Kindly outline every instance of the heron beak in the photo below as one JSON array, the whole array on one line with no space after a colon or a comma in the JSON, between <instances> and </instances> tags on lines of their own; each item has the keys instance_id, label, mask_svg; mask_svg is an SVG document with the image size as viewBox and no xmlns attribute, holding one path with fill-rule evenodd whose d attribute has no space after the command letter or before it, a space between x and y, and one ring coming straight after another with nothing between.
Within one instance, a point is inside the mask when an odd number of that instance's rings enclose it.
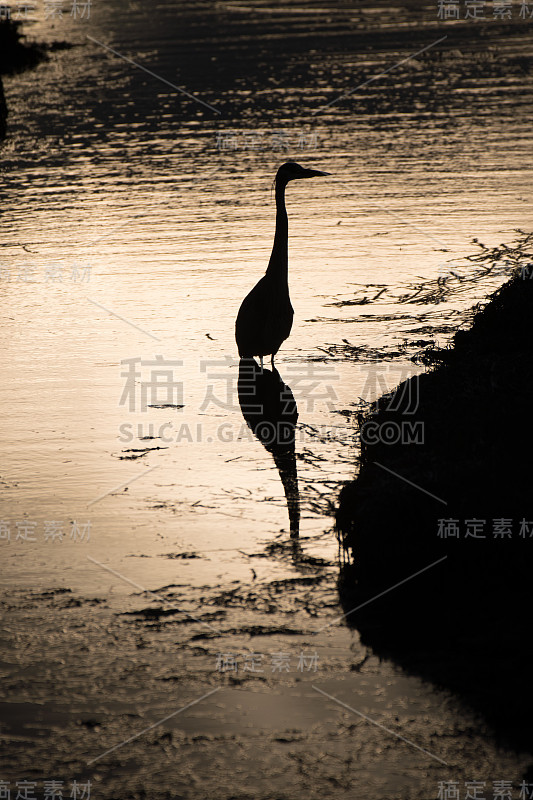
<instances>
[{"instance_id":1,"label":"heron beak","mask_svg":"<svg viewBox=\"0 0 533 800\"><path fill-rule=\"evenodd\" d=\"M330 173L311 169L307 169L307 174L303 177L307 177L324 176L328 176L332 174Z\"/></svg>"}]
</instances>

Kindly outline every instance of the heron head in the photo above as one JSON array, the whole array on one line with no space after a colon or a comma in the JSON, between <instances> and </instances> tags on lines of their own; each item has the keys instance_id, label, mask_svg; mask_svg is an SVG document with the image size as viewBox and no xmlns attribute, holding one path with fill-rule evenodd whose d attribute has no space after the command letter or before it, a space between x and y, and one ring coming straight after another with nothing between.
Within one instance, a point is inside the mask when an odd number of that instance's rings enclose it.
<instances>
[{"instance_id":1,"label":"heron head","mask_svg":"<svg viewBox=\"0 0 533 800\"><path fill-rule=\"evenodd\" d=\"M327 176L331 173L305 168L293 161L288 161L279 167L276 177L276 182L288 183L290 181L296 179L309 178L317 176Z\"/></svg>"}]
</instances>

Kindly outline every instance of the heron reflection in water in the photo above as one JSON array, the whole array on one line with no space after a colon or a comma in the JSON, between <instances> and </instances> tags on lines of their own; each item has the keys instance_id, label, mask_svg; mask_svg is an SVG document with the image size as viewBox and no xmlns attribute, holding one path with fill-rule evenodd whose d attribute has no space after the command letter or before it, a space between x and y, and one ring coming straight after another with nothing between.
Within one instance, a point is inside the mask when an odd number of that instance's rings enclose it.
<instances>
[{"instance_id":1,"label":"heron reflection in water","mask_svg":"<svg viewBox=\"0 0 533 800\"><path fill-rule=\"evenodd\" d=\"M238 391L239 402L244 419L254 434L272 456L278 469L286 497L289 516L291 539L297 539L299 534L300 506L295 449L295 427L298 417L297 406L291 390L283 381L275 367L272 371L261 368L253 358L241 358L239 366Z\"/></svg>"}]
</instances>

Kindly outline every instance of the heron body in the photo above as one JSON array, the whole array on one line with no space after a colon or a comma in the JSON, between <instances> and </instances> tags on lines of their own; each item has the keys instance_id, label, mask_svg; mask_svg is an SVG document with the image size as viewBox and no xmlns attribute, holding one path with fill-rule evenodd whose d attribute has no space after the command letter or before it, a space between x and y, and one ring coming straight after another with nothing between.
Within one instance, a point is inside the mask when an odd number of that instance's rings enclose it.
<instances>
[{"instance_id":1,"label":"heron body","mask_svg":"<svg viewBox=\"0 0 533 800\"><path fill-rule=\"evenodd\" d=\"M270 355L273 360L283 341L288 338L291 331L294 314L289 295L288 274L288 221L285 202L285 190L288 182L294 179L325 175L329 173L304 168L294 162L287 162L278 169L275 181L276 215L276 227L273 247L266 273L245 298L241 304L237 317L235 334L240 357L245 358L259 356L262 362L264 356Z\"/></svg>"},{"instance_id":2,"label":"heron body","mask_svg":"<svg viewBox=\"0 0 533 800\"><path fill-rule=\"evenodd\" d=\"M236 322L236 338L240 357L245 358L255 356L263 357L269 355L274 356L278 351L283 341L288 338L292 327L294 311L290 301L288 282L266 273L246 297L241 305Z\"/></svg>"}]
</instances>

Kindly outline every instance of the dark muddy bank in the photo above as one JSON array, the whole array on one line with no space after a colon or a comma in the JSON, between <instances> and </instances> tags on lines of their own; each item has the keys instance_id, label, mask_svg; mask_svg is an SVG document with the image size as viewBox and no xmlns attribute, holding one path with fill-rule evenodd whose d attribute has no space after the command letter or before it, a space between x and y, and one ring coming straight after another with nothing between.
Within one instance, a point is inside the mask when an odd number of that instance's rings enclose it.
<instances>
[{"instance_id":1,"label":"dark muddy bank","mask_svg":"<svg viewBox=\"0 0 533 800\"><path fill-rule=\"evenodd\" d=\"M339 587L346 613L408 578L405 583L347 617L360 631L364 643L423 677L456 691L485 716L502 738L528 750L533 744L530 722L533 706L529 664L524 655L531 638L531 568L533 553L533 503L531 485L533 378L533 341L530 330L533 311L532 235L507 252L519 265L510 279L475 316L470 329L456 333L451 349L427 351L423 357L430 370L400 385L394 394L382 397L372 413L358 417L363 437L368 425L418 423L424 441L390 445L379 441L363 444L359 477L343 489L337 514L337 525L351 559L341 572Z\"/></svg>"}]
</instances>

